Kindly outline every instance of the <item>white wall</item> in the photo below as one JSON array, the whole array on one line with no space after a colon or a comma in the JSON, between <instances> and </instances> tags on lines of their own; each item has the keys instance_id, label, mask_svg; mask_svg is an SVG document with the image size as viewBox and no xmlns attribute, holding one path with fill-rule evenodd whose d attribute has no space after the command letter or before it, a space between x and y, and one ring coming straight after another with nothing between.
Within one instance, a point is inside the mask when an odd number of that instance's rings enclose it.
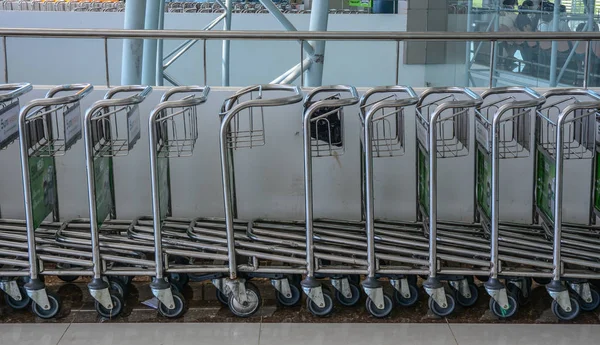
<instances>
[{"instance_id":1,"label":"white wall","mask_svg":"<svg viewBox=\"0 0 600 345\"><path fill-rule=\"evenodd\" d=\"M240 214L242 218L264 217L286 219L302 219L304 212L304 187L301 124L301 104L280 108L265 109L267 144L263 147L236 151L236 175ZM219 119L218 114L221 103L234 89L214 88L199 113L199 137L193 157L172 159L173 208L175 216L221 216L223 211L218 142ZM314 160L315 215L347 219L360 219L360 207L359 122L356 107L350 107L345 111L346 137L346 152L338 158L320 158ZM414 112L409 108L406 113L406 155L389 159L378 159L374 165L376 217L405 220L414 219L416 199ZM115 158L116 199L120 217L126 219L151 213L147 128L147 117L165 89L156 89L139 108L142 118L142 138L127 157ZM439 160L439 212L442 219L469 221L473 211L473 149L469 157ZM501 161L501 219L526 222L531 218L533 173L531 159ZM62 215L65 219L88 216L83 142L79 140L65 156L57 158L58 188ZM23 202L18 145L14 144L0 154L0 203L4 217L23 218ZM565 198L565 220L573 222L586 220L589 203L588 194L591 187L589 169L569 160L566 165ZM82 102L82 110L102 97L105 90L98 88ZM47 87L38 87L22 98L22 104L30 99L43 96ZM472 130L470 143L474 142Z\"/></svg>"},{"instance_id":2,"label":"white wall","mask_svg":"<svg viewBox=\"0 0 600 345\"><path fill-rule=\"evenodd\" d=\"M104 49L103 40L43 39L8 38L9 80L15 82L26 81L41 85L80 82L88 82L105 85ZM348 83L360 86L370 86L391 84L395 82L396 56L396 42L329 42L327 46L324 74L324 84L339 84ZM299 62L300 58L299 43L287 41L233 41L231 47L231 85L242 86L269 82ZM123 13L49 12L0 12L0 27L62 28L90 28L117 29L123 26ZM406 15L380 14L376 15L329 15L329 31L406 31ZM203 84L202 44L198 43L167 70L181 84ZM282 30L281 25L269 14L233 15L232 30ZM200 30L219 14L183 14L167 13L165 17L165 28L172 29ZM208 85L221 85L221 41L208 41L207 47ZM109 45L109 63L111 86L120 83L122 40L110 40ZM402 66L400 70L401 83L416 86L424 86L425 72L423 66ZM287 16L298 30L308 30L309 14L295 14ZM183 41L165 41L165 55Z\"/></svg>"}]
</instances>

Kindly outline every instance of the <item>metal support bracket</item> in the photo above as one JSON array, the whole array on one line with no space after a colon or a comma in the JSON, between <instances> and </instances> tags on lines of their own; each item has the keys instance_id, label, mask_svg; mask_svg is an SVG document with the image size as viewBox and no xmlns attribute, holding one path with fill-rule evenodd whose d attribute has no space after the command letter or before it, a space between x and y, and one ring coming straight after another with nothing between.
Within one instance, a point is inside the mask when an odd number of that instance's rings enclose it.
<instances>
[{"instance_id":1,"label":"metal support bracket","mask_svg":"<svg viewBox=\"0 0 600 345\"><path fill-rule=\"evenodd\" d=\"M16 301L21 301L23 298L19 289L17 282L13 280L9 280L7 281L0 281L0 289L6 293L9 296Z\"/></svg>"},{"instance_id":2,"label":"metal support bracket","mask_svg":"<svg viewBox=\"0 0 600 345\"><path fill-rule=\"evenodd\" d=\"M112 299L108 288L104 288L106 289L89 289L90 295L97 301L105 308L109 310L113 309Z\"/></svg>"},{"instance_id":3,"label":"metal support bracket","mask_svg":"<svg viewBox=\"0 0 600 345\"><path fill-rule=\"evenodd\" d=\"M571 283L569 284L572 290L576 292L578 294L581 299L587 303L591 303L593 299L591 294L590 285L587 281L583 283Z\"/></svg>"},{"instance_id":4,"label":"metal support bracket","mask_svg":"<svg viewBox=\"0 0 600 345\"><path fill-rule=\"evenodd\" d=\"M471 298L471 294L467 279L460 279L462 280L457 280L449 281L449 285L453 287L455 289L465 298Z\"/></svg>"},{"instance_id":5,"label":"metal support bracket","mask_svg":"<svg viewBox=\"0 0 600 345\"><path fill-rule=\"evenodd\" d=\"M368 297L370 298L378 309L383 310L385 307L383 288L382 287L374 288L368 288L363 286L363 288Z\"/></svg>"},{"instance_id":6,"label":"metal support bracket","mask_svg":"<svg viewBox=\"0 0 600 345\"><path fill-rule=\"evenodd\" d=\"M446 295L445 291L443 287L439 287L441 288L428 289L430 288L425 288L426 293L442 308L447 308L448 306Z\"/></svg>"},{"instance_id":7,"label":"metal support bracket","mask_svg":"<svg viewBox=\"0 0 600 345\"><path fill-rule=\"evenodd\" d=\"M486 288L487 293L489 294L492 299L496 301L496 302L502 309L507 310L510 308L508 301L507 291L506 288L499 289L488 289Z\"/></svg>"},{"instance_id":8,"label":"metal support bracket","mask_svg":"<svg viewBox=\"0 0 600 345\"><path fill-rule=\"evenodd\" d=\"M572 308L570 300L569 292L565 288L565 290L557 292L549 291L549 295L556 301L563 310L567 312L571 312Z\"/></svg>"},{"instance_id":9,"label":"metal support bracket","mask_svg":"<svg viewBox=\"0 0 600 345\"><path fill-rule=\"evenodd\" d=\"M171 288L166 288L168 289L152 289L152 292L155 297L164 305L169 309L175 309L175 304Z\"/></svg>"},{"instance_id":10,"label":"metal support bracket","mask_svg":"<svg viewBox=\"0 0 600 345\"><path fill-rule=\"evenodd\" d=\"M323 291L321 286L310 288L304 287L302 288L304 292L310 300L318 306L318 307L323 308L325 307L325 304L323 295Z\"/></svg>"},{"instance_id":11,"label":"metal support bracket","mask_svg":"<svg viewBox=\"0 0 600 345\"><path fill-rule=\"evenodd\" d=\"M336 279L331 279L332 286L338 291L345 297L348 298L352 298L352 292L350 286L350 284L348 278L334 278Z\"/></svg>"},{"instance_id":12,"label":"metal support bracket","mask_svg":"<svg viewBox=\"0 0 600 345\"><path fill-rule=\"evenodd\" d=\"M272 279L271 282L272 286L281 294L286 298L291 298L292 294L290 286L289 281L286 277L282 279Z\"/></svg>"},{"instance_id":13,"label":"metal support bracket","mask_svg":"<svg viewBox=\"0 0 600 345\"><path fill-rule=\"evenodd\" d=\"M245 279L237 279L233 280L229 279L225 279L225 283L229 291L240 304L245 305L247 304L247 296L245 286Z\"/></svg>"},{"instance_id":14,"label":"metal support bracket","mask_svg":"<svg viewBox=\"0 0 600 345\"><path fill-rule=\"evenodd\" d=\"M405 298L409 299L411 297L408 280L407 278L404 278L400 279L390 279L391 284L394 288L396 290Z\"/></svg>"},{"instance_id":15,"label":"metal support bracket","mask_svg":"<svg viewBox=\"0 0 600 345\"><path fill-rule=\"evenodd\" d=\"M50 310L50 304L47 293L45 288L37 290L26 290L29 297L39 306L44 310Z\"/></svg>"}]
</instances>

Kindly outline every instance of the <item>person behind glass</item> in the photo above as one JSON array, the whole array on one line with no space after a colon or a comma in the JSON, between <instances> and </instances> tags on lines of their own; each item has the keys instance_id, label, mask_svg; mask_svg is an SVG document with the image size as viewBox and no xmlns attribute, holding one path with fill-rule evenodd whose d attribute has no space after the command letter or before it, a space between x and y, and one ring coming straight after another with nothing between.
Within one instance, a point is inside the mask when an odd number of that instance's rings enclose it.
<instances>
[{"instance_id":1,"label":"person behind glass","mask_svg":"<svg viewBox=\"0 0 600 345\"><path fill-rule=\"evenodd\" d=\"M521 73L530 74L534 69L532 63L536 60L534 56L535 48L537 46L537 42L533 41L523 42L525 41L516 41L515 44L521 54L522 59L525 65L521 70ZM522 32L533 32L533 26L532 22L530 18L527 14L521 13L516 17L516 25L518 30Z\"/></svg>"},{"instance_id":2,"label":"person behind glass","mask_svg":"<svg viewBox=\"0 0 600 345\"><path fill-rule=\"evenodd\" d=\"M516 23L517 15L515 8L517 4L517 0L503 0L503 7L505 10L500 13L499 22L499 32L512 32L517 31ZM517 49L514 42L499 42L499 56L502 58L500 62L504 68L510 70L514 69L514 64L512 60Z\"/></svg>"}]
</instances>

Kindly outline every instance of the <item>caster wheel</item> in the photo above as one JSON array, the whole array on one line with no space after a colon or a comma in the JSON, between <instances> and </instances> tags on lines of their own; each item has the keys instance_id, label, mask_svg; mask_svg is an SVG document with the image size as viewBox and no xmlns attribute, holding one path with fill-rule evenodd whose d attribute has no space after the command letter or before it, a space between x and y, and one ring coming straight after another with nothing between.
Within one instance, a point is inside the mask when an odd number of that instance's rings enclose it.
<instances>
[{"instance_id":1,"label":"caster wheel","mask_svg":"<svg viewBox=\"0 0 600 345\"><path fill-rule=\"evenodd\" d=\"M529 303L529 298L524 296L522 290L517 286L513 284L509 283L507 287L507 293L512 296L516 299L520 306L523 306ZM530 295L530 285L526 285L525 288L528 289L528 295Z\"/></svg>"},{"instance_id":2,"label":"caster wheel","mask_svg":"<svg viewBox=\"0 0 600 345\"><path fill-rule=\"evenodd\" d=\"M219 302L224 306L228 306L229 300L228 296L224 293L221 291L217 289L216 292L216 297Z\"/></svg>"},{"instance_id":3,"label":"caster wheel","mask_svg":"<svg viewBox=\"0 0 600 345\"><path fill-rule=\"evenodd\" d=\"M418 289L415 285L409 284L410 297L404 297L399 291L395 290L394 292L394 296L396 301L400 306L407 307L413 306L418 300L419 298L419 293Z\"/></svg>"},{"instance_id":4,"label":"caster wheel","mask_svg":"<svg viewBox=\"0 0 600 345\"><path fill-rule=\"evenodd\" d=\"M476 276L477 279L482 282L487 282L489 280L489 276L484 276L478 275L480 276Z\"/></svg>"},{"instance_id":5,"label":"caster wheel","mask_svg":"<svg viewBox=\"0 0 600 345\"><path fill-rule=\"evenodd\" d=\"M46 310L32 301L32 310L35 315L43 319L49 319L55 317L60 311L61 305L60 298L55 294L53 292L47 291L47 294L50 306L50 309Z\"/></svg>"},{"instance_id":6,"label":"caster wheel","mask_svg":"<svg viewBox=\"0 0 600 345\"><path fill-rule=\"evenodd\" d=\"M549 284L551 282L551 278L538 278L534 277L533 280L535 282L539 285L543 285L542 286Z\"/></svg>"},{"instance_id":7,"label":"caster wheel","mask_svg":"<svg viewBox=\"0 0 600 345\"><path fill-rule=\"evenodd\" d=\"M178 283L179 282L172 281L171 284L171 289L174 291L181 293L183 293L183 286Z\"/></svg>"},{"instance_id":8,"label":"caster wheel","mask_svg":"<svg viewBox=\"0 0 600 345\"><path fill-rule=\"evenodd\" d=\"M571 307L572 307L570 312L565 312L555 300L552 301L552 312L562 321L569 321L575 319L579 315L580 311L580 307L579 303L576 298L570 296Z\"/></svg>"},{"instance_id":9,"label":"caster wheel","mask_svg":"<svg viewBox=\"0 0 600 345\"><path fill-rule=\"evenodd\" d=\"M79 277L78 276L64 275L59 275L58 278L64 282L72 282L76 281ZM57 264L57 268L60 269L69 269L73 267L71 265L67 263L62 263L64 264Z\"/></svg>"},{"instance_id":10,"label":"caster wheel","mask_svg":"<svg viewBox=\"0 0 600 345\"><path fill-rule=\"evenodd\" d=\"M177 283L182 287L188 284L189 282L189 277L187 274L183 273L170 273L169 276L169 281L172 283Z\"/></svg>"},{"instance_id":11,"label":"caster wheel","mask_svg":"<svg viewBox=\"0 0 600 345\"><path fill-rule=\"evenodd\" d=\"M322 317L326 317L330 315L333 311L333 301L330 294L327 290L323 289L324 306L320 307L313 302L313 301L308 298L306 299L307 303L307 309L315 316Z\"/></svg>"},{"instance_id":12,"label":"caster wheel","mask_svg":"<svg viewBox=\"0 0 600 345\"><path fill-rule=\"evenodd\" d=\"M351 292L352 296L349 298L345 297L342 293L337 290L335 290L335 297L338 302L344 306L351 307L351 306L355 306L359 301L361 297L361 292L357 285L350 283L349 285Z\"/></svg>"},{"instance_id":13,"label":"caster wheel","mask_svg":"<svg viewBox=\"0 0 600 345\"><path fill-rule=\"evenodd\" d=\"M25 288L20 286L19 289L21 296L21 300L17 301L7 294L4 295L5 301L12 309L19 310L24 309L28 306L31 301L30 297L28 296L26 291Z\"/></svg>"},{"instance_id":14,"label":"caster wheel","mask_svg":"<svg viewBox=\"0 0 600 345\"><path fill-rule=\"evenodd\" d=\"M471 295L469 298L465 297L458 291L454 291L456 300L458 304L464 307L469 307L473 305L477 302L478 296L478 290L477 286L473 284L468 285Z\"/></svg>"},{"instance_id":15,"label":"caster wheel","mask_svg":"<svg viewBox=\"0 0 600 345\"><path fill-rule=\"evenodd\" d=\"M489 307L492 313L496 316L501 319L506 319L511 317L515 315L518 309L518 304L517 300L513 295L509 294L508 299L509 309L504 309L492 298L490 298Z\"/></svg>"},{"instance_id":16,"label":"caster wheel","mask_svg":"<svg viewBox=\"0 0 600 345\"><path fill-rule=\"evenodd\" d=\"M360 275L350 275L347 277L350 283L358 286L359 285L360 285L361 278Z\"/></svg>"},{"instance_id":17,"label":"caster wheel","mask_svg":"<svg viewBox=\"0 0 600 345\"><path fill-rule=\"evenodd\" d=\"M455 308L455 301L454 297L450 294L446 294L447 303L447 307L443 308L437 304L433 298L430 298L428 304L431 311L436 315L441 317L445 317L450 315L451 314L452 314Z\"/></svg>"},{"instance_id":18,"label":"caster wheel","mask_svg":"<svg viewBox=\"0 0 600 345\"><path fill-rule=\"evenodd\" d=\"M300 302L301 298L300 287L299 289L298 285L294 284L290 281L290 287L291 297L287 297L282 294L278 291L276 291L276 297L279 303L284 306L289 307L297 305Z\"/></svg>"},{"instance_id":19,"label":"caster wheel","mask_svg":"<svg viewBox=\"0 0 600 345\"><path fill-rule=\"evenodd\" d=\"M122 312L123 308L123 301L121 295L114 292L110 294L113 306L113 308L109 310L104 307L97 301L95 301L95 308L100 317L111 319L116 317Z\"/></svg>"},{"instance_id":20,"label":"caster wheel","mask_svg":"<svg viewBox=\"0 0 600 345\"><path fill-rule=\"evenodd\" d=\"M247 300L245 304L240 303L235 299L233 294L229 294L229 300L228 304L229 308L233 314L239 317L249 317L256 313L261 305L262 301L259 290L254 284L250 282L245 283L246 292L246 296Z\"/></svg>"},{"instance_id":21,"label":"caster wheel","mask_svg":"<svg viewBox=\"0 0 600 345\"><path fill-rule=\"evenodd\" d=\"M580 309L584 311L593 311L599 307L600 303L600 298L599 294L597 290L593 288L590 289L592 300L591 302L587 302L580 298L579 299Z\"/></svg>"},{"instance_id":22,"label":"caster wheel","mask_svg":"<svg viewBox=\"0 0 600 345\"><path fill-rule=\"evenodd\" d=\"M125 297L127 293L127 289L121 280L117 278L110 278L109 281L109 289L117 293L123 298Z\"/></svg>"},{"instance_id":23,"label":"caster wheel","mask_svg":"<svg viewBox=\"0 0 600 345\"><path fill-rule=\"evenodd\" d=\"M388 296L384 294L384 308L382 309L378 309L370 298L367 298L366 303L366 308L367 310L373 317L378 318L383 318L388 317L391 313L393 308L393 304L391 298Z\"/></svg>"},{"instance_id":24,"label":"caster wheel","mask_svg":"<svg viewBox=\"0 0 600 345\"><path fill-rule=\"evenodd\" d=\"M181 293L172 290L173 299L174 301L175 307L172 309L167 308L164 304L160 303L158 309L160 314L165 317L170 318L177 318L182 316L185 312L186 302L184 297Z\"/></svg>"},{"instance_id":25,"label":"caster wheel","mask_svg":"<svg viewBox=\"0 0 600 345\"><path fill-rule=\"evenodd\" d=\"M412 285L417 286L418 278L416 275L410 275L406 276L407 279L409 284Z\"/></svg>"},{"instance_id":26,"label":"caster wheel","mask_svg":"<svg viewBox=\"0 0 600 345\"><path fill-rule=\"evenodd\" d=\"M123 284L126 288L127 287L132 284L133 278L132 276L115 276L115 278L119 279Z\"/></svg>"}]
</instances>

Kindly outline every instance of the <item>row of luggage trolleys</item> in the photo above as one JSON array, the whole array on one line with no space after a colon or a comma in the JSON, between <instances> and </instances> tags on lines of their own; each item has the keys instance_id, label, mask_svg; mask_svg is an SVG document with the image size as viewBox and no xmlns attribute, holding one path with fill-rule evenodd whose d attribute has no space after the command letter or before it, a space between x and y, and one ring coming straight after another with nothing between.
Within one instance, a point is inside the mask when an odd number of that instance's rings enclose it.
<instances>
[{"instance_id":1,"label":"row of luggage trolleys","mask_svg":"<svg viewBox=\"0 0 600 345\"><path fill-rule=\"evenodd\" d=\"M332 314L334 297L343 306L357 305L364 290L367 311L375 317L387 317L396 305L408 307L419 299L419 275L433 314L449 316L458 305L469 307L479 298L474 277L482 281L490 297L490 310L500 318L510 318L529 297L533 280L545 286L552 299L552 310L559 319L568 320L599 306L600 296L589 280L600 279L600 234L593 222L600 209L597 120L600 96L588 89L553 89L542 95L526 87L492 88L480 94L461 87L430 88L418 95L408 86L375 87L360 96L354 87L339 85L308 89L305 97L299 87L280 85L257 85L241 89L221 104L219 135L225 218L179 219L172 211L170 159L192 155L210 88L194 86L176 87L167 91L148 117L148 132L143 134L139 106L153 90L145 86L124 86L110 89L105 96L83 112L79 104L94 88L88 84L62 85L50 90L45 98L32 100L21 107L18 99L33 88L28 84L0 85L0 116L3 126L1 148L19 140L26 220L1 219L0 224L0 286L9 305L18 310L29 306L40 318L54 318L62 307L59 297L45 287L44 276L51 275L70 282L80 276L91 277L88 287L99 315L108 318L119 316L133 276L150 276L159 314L172 319L185 313L186 301L180 290L190 280L211 282L216 288L218 300L239 317L253 316L262 304L260 291L250 280L256 278L270 279L280 305L291 306L300 303L304 291L307 309L317 317ZM297 221L238 219L234 159L236 151L266 145L264 108L285 108L301 102L304 158L305 220ZM313 159L337 156L345 152L344 111L357 104L361 123L360 142L362 220L316 219L314 215ZM374 158L393 158L405 154L406 148L415 149L417 221L379 220L374 213ZM152 214L126 221L117 217L113 160L123 159L139 140L149 140ZM445 222L438 219L438 164L468 156L475 174L473 200L462 201L476 204L472 223ZM64 155L82 138L84 146L90 218L61 221L56 180L56 157ZM514 158L531 169L533 207L529 224L503 223L499 208L500 162ZM579 226L563 222L564 166L572 160L582 160L590 173L590 200L589 221ZM390 282L394 296L384 293L383 283ZM406 127L405 118L414 117L415 128ZM322 283L328 279L333 289Z\"/></svg>"}]
</instances>

